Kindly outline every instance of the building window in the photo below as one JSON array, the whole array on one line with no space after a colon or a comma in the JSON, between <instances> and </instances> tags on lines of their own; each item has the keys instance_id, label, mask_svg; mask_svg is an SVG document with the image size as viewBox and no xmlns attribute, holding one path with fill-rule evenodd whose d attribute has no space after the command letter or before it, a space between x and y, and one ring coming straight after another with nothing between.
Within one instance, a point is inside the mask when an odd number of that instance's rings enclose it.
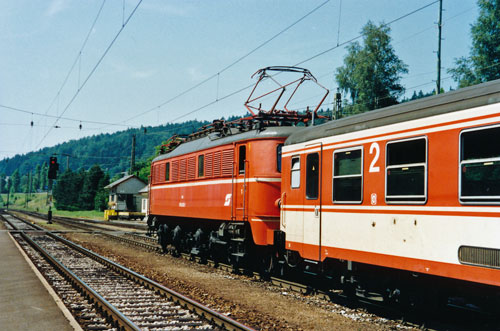
<instances>
[{"instance_id":1,"label":"building window","mask_svg":"<svg viewBox=\"0 0 500 331\"><path fill-rule=\"evenodd\" d=\"M199 155L198 158L198 177L203 177L204 175L204 155Z\"/></svg>"},{"instance_id":2,"label":"building window","mask_svg":"<svg viewBox=\"0 0 500 331\"><path fill-rule=\"evenodd\" d=\"M170 179L170 163L166 163L165 177L165 181L169 181Z\"/></svg>"},{"instance_id":3,"label":"building window","mask_svg":"<svg viewBox=\"0 0 500 331\"><path fill-rule=\"evenodd\" d=\"M276 157L277 163L277 171L281 173L282 163L282 150L283 144L278 144L276 149L276 153L277 159Z\"/></svg>"},{"instance_id":4,"label":"building window","mask_svg":"<svg viewBox=\"0 0 500 331\"><path fill-rule=\"evenodd\" d=\"M317 199L319 191L319 153L312 153L307 155L306 162L306 199Z\"/></svg>"},{"instance_id":5,"label":"building window","mask_svg":"<svg viewBox=\"0 0 500 331\"><path fill-rule=\"evenodd\" d=\"M500 137L500 126L493 127L479 128L463 131L460 136L460 186L459 195L460 201L464 203L487 204L496 204L500 203L500 144L497 143Z\"/></svg>"},{"instance_id":6,"label":"building window","mask_svg":"<svg viewBox=\"0 0 500 331\"><path fill-rule=\"evenodd\" d=\"M354 149L335 151L333 155L334 160L333 167L333 192L332 196L334 202L345 203L362 203L362 150L360 147Z\"/></svg>"},{"instance_id":7,"label":"building window","mask_svg":"<svg viewBox=\"0 0 500 331\"><path fill-rule=\"evenodd\" d=\"M291 188L299 188L300 186L300 158L301 157L297 156L296 157L292 157L291 162Z\"/></svg>"},{"instance_id":8,"label":"building window","mask_svg":"<svg viewBox=\"0 0 500 331\"><path fill-rule=\"evenodd\" d=\"M427 190L427 148L426 137L392 142L387 143L386 156L386 201L393 203L425 203Z\"/></svg>"},{"instance_id":9,"label":"building window","mask_svg":"<svg viewBox=\"0 0 500 331\"><path fill-rule=\"evenodd\" d=\"M246 147L244 144L243 146L239 146L239 174L244 174L245 172L246 151Z\"/></svg>"}]
</instances>

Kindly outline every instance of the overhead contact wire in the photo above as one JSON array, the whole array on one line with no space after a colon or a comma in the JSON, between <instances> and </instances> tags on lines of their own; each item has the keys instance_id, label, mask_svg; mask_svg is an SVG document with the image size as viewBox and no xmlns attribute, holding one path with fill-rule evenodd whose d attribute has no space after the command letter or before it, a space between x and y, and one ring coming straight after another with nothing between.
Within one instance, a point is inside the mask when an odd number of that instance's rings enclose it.
<instances>
[{"instance_id":1,"label":"overhead contact wire","mask_svg":"<svg viewBox=\"0 0 500 331\"><path fill-rule=\"evenodd\" d=\"M56 120L51 128L47 132L40 141L36 148L38 148L52 130L53 126L55 126L59 120L69 108L79 94L82 89L86 84L94 73L115 42L130 20L139 7L143 0L140 0L129 16L113 39L88 75L66 106L61 114Z\"/></svg>"},{"instance_id":2,"label":"overhead contact wire","mask_svg":"<svg viewBox=\"0 0 500 331\"><path fill-rule=\"evenodd\" d=\"M181 97L216 77L220 76L220 74L226 71L249 56L285 32L318 10L331 0L327 0L322 3L310 11L294 22L259 45L250 51L233 62L209 77L205 79L199 83L189 88L175 96L160 104L126 120L121 122L124 123L146 114L152 111L160 108Z\"/></svg>"}]
</instances>

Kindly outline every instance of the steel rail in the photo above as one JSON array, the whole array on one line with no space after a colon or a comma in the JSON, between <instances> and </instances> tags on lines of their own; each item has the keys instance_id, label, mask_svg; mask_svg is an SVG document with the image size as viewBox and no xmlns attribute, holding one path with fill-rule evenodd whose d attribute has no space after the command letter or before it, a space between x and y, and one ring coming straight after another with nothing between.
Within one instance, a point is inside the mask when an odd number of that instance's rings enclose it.
<instances>
[{"instance_id":1,"label":"steel rail","mask_svg":"<svg viewBox=\"0 0 500 331\"><path fill-rule=\"evenodd\" d=\"M216 312L189 298L179 293L141 275L129 269L99 255L51 232L45 230L45 234L60 242L106 266L112 270L125 277L161 295L204 318L218 326L231 331L249 331L254 330L220 313ZM98 297L94 298L94 294L101 297L94 291L88 296L98 301ZM114 316L110 309L109 314L114 317L114 320L121 320L119 316ZM47 259L51 261L53 260L58 261L47 253ZM37 247L38 245L31 240L26 240L31 244L32 241ZM22 237L29 237L21 232ZM31 225L36 226L26 221L20 220ZM119 237L107 234L108 236L117 238ZM122 330L137 330L127 328ZM109 307L103 308L106 312ZM69 273L73 273L65 268Z\"/></svg>"},{"instance_id":2,"label":"steel rail","mask_svg":"<svg viewBox=\"0 0 500 331\"><path fill-rule=\"evenodd\" d=\"M247 331L254 330L220 313L216 312L189 298L152 280L149 279L131 270L105 258L70 241L56 235L49 232L46 234L85 255L108 267L118 273L152 290L189 310L194 312L220 327L233 331Z\"/></svg>"},{"instance_id":3,"label":"steel rail","mask_svg":"<svg viewBox=\"0 0 500 331\"><path fill-rule=\"evenodd\" d=\"M116 327L120 330L132 330L139 331L141 329L131 321L116 308L96 292L70 270L62 264L55 258L23 232L19 233L26 242L37 251L69 282L91 302L99 308L97 309L102 311L104 316L110 321L112 325ZM46 234L58 240L59 237L47 231Z\"/></svg>"}]
</instances>

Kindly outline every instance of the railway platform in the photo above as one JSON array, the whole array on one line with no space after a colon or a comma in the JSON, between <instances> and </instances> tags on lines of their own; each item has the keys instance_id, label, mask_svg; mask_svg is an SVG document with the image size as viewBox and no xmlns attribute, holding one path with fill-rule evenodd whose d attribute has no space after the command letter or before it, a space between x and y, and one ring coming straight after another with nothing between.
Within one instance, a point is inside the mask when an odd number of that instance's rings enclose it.
<instances>
[{"instance_id":1,"label":"railway platform","mask_svg":"<svg viewBox=\"0 0 500 331\"><path fill-rule=\"evenodd\" d=\"M78 329L78 326L74 326L65 316L60 308L18 249L6 230L0 230L0 330L56 330L61 331ZM65 309L61 302L60 306Z\"/></svg>"}]
</instances>

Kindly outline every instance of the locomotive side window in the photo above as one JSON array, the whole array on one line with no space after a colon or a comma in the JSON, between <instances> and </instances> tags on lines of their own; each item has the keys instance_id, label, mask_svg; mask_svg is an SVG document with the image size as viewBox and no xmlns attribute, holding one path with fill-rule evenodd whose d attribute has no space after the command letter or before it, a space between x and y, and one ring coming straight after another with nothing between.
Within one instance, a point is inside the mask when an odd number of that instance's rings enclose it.
<instances>
[{"instance_id":1,"label":"locomotive side window","mask_svg":"<svg viewBox=\"0 0 500 331\"><path fill-rule=\"evenodd\" d=\"M312 153L307 155L306 162L306 199L317 199L319 190L319 153Z\"/></svg>"},{"instance_id":2,"label":"locomotive side window","mask_svg":"<svg viewBox=\"0 0 500 331\"><path fill-rule=\"evenodd\" d=\"M296 156L291 159L291 188L299 188L300 186L300 156Z\"/></svg>"},{"instance_id":3,"label":"locomotive side window","mask_svg":"<svg viewBox=\"0 0 500 331\"><path fill-rule=\"evenodd\" d=\"M427 173L427 147L426 138L411 139L387 143L386 164L386 201L393 203L425 203L426 199Z\"/></svg>"},{"instance_id":4,"label":"locomotive side window","mask_svg":"<svg viewBox=\"0 0 500 331\"><path fill-rule=\"evenodd\" d=\"M282 150L283 144L278 144L276 149L277 161L277 171L281 173L282 163Z\"/></svg>"},{"instance_id":5,"label":"locomotive side window","mask_svg":"<svg viewBox=\"0 0 500 331\"><path fill-rule=\"evenodd\" d=\"M204 155L199 155L198 158L198 177L203 177L204 175Z\"/></svg>"},{"instance_id":6,"label":"locomotive side window","mask_svg":"<svg viewBox=\"0 0 500 331\"><path fill-rule=\"evenodd\" d=\"M167 163L166 164L165 177L165 181L169 181L170 179L170 162L169 162Z\"/></svg>"},{"instance_id":7,"label":"locomotive side window","mask_svg":"<svg viewBox=\"0 0 500 331\"><path fill-rule=\"evenodd\" d=\"M463 131L460 136L460 189L459 191L460 201L464 203L497 204L500 202L500 145L497 143L500 137L500 127L497 126Z\"/></svg>"},{"instance_id":8,"label":"locomotive side window","mask_svg":"<svg viewBox=\"0 0 500 331\"><path fill-rule=\"evenodd\" d=\"M246 151L246 145L245 147L244 145L239 147L239 174L243 174L245 173L245 169Z\"/></svg>"},{"instance_id":9,"label":"locomotive side window","mask_svg":"<svg viewBox=\"0 0 500 331\"><path fill-rule=\"evenodd\" d=\"M333 177L333 201L339 203L362 203L362 148L354 148L356 149L343 150L334 152Z\"/></svg>"}]
</instances>

